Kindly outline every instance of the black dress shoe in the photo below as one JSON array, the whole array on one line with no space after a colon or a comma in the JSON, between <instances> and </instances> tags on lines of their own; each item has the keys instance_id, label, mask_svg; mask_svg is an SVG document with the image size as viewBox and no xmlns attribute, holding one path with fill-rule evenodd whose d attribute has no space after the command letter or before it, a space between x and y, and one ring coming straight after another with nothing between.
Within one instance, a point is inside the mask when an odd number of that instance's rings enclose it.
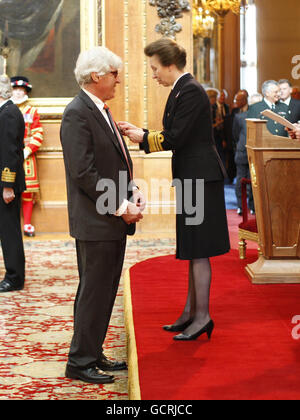
<instances>
[{"instance_id":1,"label":"black dress shoe","mask_svg":"<svg viewBox=\"0 0 300 420\"><path fill-rule=\"evenodd\" d=\"M67 365L65 375L67 378L79 380L89 383L100 384L113 383L114 381L114 376L110 375L107 375L99 371L96 367L92 367L85 369L80 369L72 367Z\"/></svg>"},{"instance_id":2,"label":"black dress shoe","mask_svg":"<svg viewBox=\"0 0 300 420\"><path fill-rule=\"evenodd\" d=\"M28 237L34 237L35 235L35 233L33 232L28 232L24 231L24 235Z\"/></svg>"},{"instance_id":3,"label":"black dress shoe","mask_svg":"<svg viewBox=\"0 0 300 420\"><path fill-rule=\"evenodd\" d=\"M186 334L182 333L173 337L174 340L181 341L186 341L195 340L201 335L204 333L207 333L208 339L210 339L212 332L214 328L214 324L213 320L210 320L205 326L195 333L193 334Z\"/></svg>"},{"instance_id":4,"label":"black dress shoe","mask_svg":"<svg viewBox=\"0 0 300 420\"><path fill-rule=\"evenodd\" d=\"M175 324L169 325L165 325L164 324L163 329L169 332L180 332L185 330L193 321L193 319L191 320L189 320L182 324L174 325Z\"/></svg>"},{"instance_id":5,"label":"black dress shoe","mask_svg":"<svg viewBox=\"0 0 300 420\"><path fill-rule=\"evenodd\" d=\"M102 370L107 371L112 371L125 370L127 369L127 365L126 362L110 361L112 360L107 359L107 358L102 352L102 354L99 360L98 358L97 365L97 367Z\"/></svg>"},{"instance_id":6,"label":"black dress shoe","mask_svg":"<svg viewBox=\"0 0 300 420\"><path fill-rule=\"evenodd\" d=\"M24 287L24 285L20 286L16 286L11 284L8 280L4 279L4 280L0 282L0 293L15 291L22 290Z\"/></svg>"}]
</instances>

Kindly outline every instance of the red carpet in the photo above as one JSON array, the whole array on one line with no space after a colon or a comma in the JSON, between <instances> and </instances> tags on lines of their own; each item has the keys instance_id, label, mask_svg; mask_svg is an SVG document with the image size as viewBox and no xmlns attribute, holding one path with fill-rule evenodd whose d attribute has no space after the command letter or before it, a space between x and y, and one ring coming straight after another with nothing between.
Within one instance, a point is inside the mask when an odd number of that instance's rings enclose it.
<instances>
[{"instance_id":1,"label":"red carpet","mask_svg":"<svg viewBox=\"0 0 300 420\"><path fill-rule=\"evenodd\" d=\"M210 341L203 335L195 341L187 342L176 342L172 339L173 334L162 330L161 326L175 321L184 305L187 286L187 262L175 260L174 255L150 259L135 265L130 271L133 314L137 349L141 400L189 400L212 399L216 400L265 399L300 399L300 341L292 337L292 329L299 334L300 329L291 322L292 318L300 313L300 285L252 285L244 273L244 265L256 260L257 252L249 249L245 262L239 261L237 250L232 250L229 254L211 259L212 264L211 315L215 322L215 330Z\"/></svg>"}]
</instances>

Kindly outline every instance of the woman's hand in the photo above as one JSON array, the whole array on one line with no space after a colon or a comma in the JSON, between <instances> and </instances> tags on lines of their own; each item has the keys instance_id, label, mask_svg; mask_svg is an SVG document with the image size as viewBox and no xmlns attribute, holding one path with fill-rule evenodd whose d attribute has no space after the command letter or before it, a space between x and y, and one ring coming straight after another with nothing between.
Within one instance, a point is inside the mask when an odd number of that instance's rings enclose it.
<instances>
[{"instance_id":1,"label":"woman's hand","mask_svg":"<svg viewBox=\"0 0 300 420\"><path fill-rule=\"evenodd\" d=\"M121 121L117 123L121 131L122 135L128 136L130 140L135 143L141 143L143 139L144 133L143 129L139 128L134 125L127 122Z\"/></svg>"},{"instance_id":2,"label":"woman's hand","mask_svg":"<svg viewBox=\"0 0 300 420\"><path fill-rule=\"evenodd\" d=\"M117 123L120 130L123 135L125 135L125 131L131 129L135 129L139 128L134 125L128 122L124 121L120 121Z\"/></svg>"},{"instance_id":3,"label":"woman's hand","mask_svg":"<svg viewBox=\"0 0 300 420\"><path fill-rule=\"evenodd\" d=\"M125 135L134 143L141 143L143 140L144 132L142 129L138 128L133 129L133 128L131 129L126 129L124 135Z\"/></svg>"}]
</instances>

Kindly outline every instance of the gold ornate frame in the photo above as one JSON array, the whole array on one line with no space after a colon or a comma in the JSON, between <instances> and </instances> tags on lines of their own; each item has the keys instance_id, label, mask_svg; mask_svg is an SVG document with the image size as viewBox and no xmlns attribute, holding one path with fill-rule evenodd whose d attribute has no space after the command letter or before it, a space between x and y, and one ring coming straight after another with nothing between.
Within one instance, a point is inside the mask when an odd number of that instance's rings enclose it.
<instances>
[{"instance_id":1,"label":"gold ornate frame","mask_svg":"<svg viewBox=\"0 0 300 420\"><path fill-rule=\"evenodd\" d=\"M106 0L80 0L80 47L81 51L91 48L100 44L105 46L105 4ZM30 98L30 104L38 108L42 120L56 120L61 119L62 114L66 106L73 98Z\"/></svg>"}]
</instances>

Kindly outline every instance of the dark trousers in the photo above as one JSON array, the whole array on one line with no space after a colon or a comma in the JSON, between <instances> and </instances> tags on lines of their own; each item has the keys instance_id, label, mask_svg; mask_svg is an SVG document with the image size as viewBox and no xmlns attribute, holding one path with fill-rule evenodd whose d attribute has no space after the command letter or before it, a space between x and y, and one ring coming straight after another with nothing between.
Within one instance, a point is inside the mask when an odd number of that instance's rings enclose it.
<instances>
[{"instance_id":1,"label":"dark trousers","mask_svg":"<svg viewBox=\"0 0 300 420\"><path fill-rule=\"evenodd\" d=\"M74 331L69 353L68 365L78 368L86 368L95 366L103 350L103 346L118 288L123 265L126 243L126 237L121 241L84 241L76 240L77 257L79 276L79 284L74 306Z\"/></svg>"},{"instance_id":2,"label":"dark trousers","mask_svg":"<svg viewBox=\"0 0 300 420\"><path fill-rule=\"evenodd\" d=\"M18 287L24 285L25 277L25 259L22 234L20 223L20 215L21 195L17 193L14 200L10 203L6 204L3 199L3 190L0 188L0 236L3 256L6 273L5 274L4 279L11 283L11 285Z\"/></svg>"},{"instance_id":3,"label":"dark trousers","mask_svg":"<svg viewBox=\"0 0 300 420\"><path fill-rule=\"evenodd\" d=\"M238 208L242 208L242 199L241 188L241 184L240 182L242 178L246 178L250 179L250 175L249 166L248 164L236 164L237 171L236 180L235 193L236 191L237 202ZM253 198L252 189L250 184L247 185L248 205L250 209L250 210L254 210L254 203Z\"/></svg>"}]
</instances>

